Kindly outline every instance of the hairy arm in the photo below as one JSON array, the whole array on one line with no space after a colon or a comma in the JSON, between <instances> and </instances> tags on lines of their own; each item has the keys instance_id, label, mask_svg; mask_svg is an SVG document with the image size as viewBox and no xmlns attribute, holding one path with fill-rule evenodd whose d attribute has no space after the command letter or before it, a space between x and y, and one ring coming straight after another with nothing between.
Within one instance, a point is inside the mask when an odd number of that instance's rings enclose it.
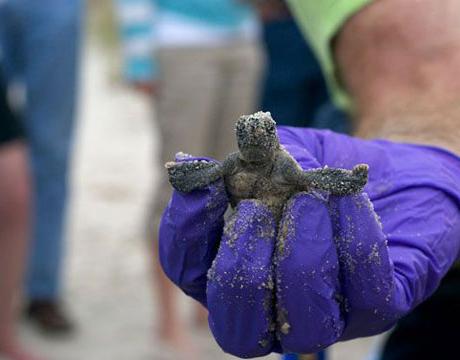
<instances>
[{"instance_id":1,"label":"hairy arm","mask_svg":"<svg viewBox=\"0 0 460 360\"><path fill-rule=\"evenodd\" d=\"M460 154L458 118L460 118L460 77L456 73L460 65L460 2L456 0L426 0L422 1L408 0L379 0L372 3L350 18L335 39L334 51L341 81L356 103L357 135L365 137L377 137L406 142L439 146Z\"/></svg>"}]
</instances>

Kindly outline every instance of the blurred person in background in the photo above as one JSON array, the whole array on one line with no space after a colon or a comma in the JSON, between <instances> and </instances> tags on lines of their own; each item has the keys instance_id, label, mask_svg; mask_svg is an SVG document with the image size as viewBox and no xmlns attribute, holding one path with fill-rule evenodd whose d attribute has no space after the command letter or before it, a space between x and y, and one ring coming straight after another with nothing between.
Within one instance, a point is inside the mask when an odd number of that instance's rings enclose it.
<instances>
[{"instance_id":1,"label":"blurred person in background","mask_svg":"<svg viewBox=\"0 0 460 360\"><path fill-rule=\"evenodd\" d=\"M82 0L6 0L0 25L0 44L4 51L5 76L11 81L20 82L25 87L25 101L23 109L24 127L30 150L34 202L32 224L32 246L26 281L26 305L25 312L27 317L47 333L69 333L74 327L60 304L62 294L61 279L62 272L64 225L68 199L68 183L69 160L71 155L73 126L75 114L76 78Z\"/></svg>"},{"instance_id":2,"label":"blurred person in background","mask_svg":"<svg viewBox=\"0 0 460 360\"><path fill-rule=\"evenodd\" d=\"M24 349L17 338L16 329L18 317L18 304L22 286L27 254L29 235L30 196L30 182L28 158L23 129L18 119L13 113L7 101L7 85L2 75L1 52L0 53L0 358L4 357L10 360L32 360L36 359ZM2 19L1 11L2 3L0 0L0 19Z\"/></svg>"},{"instance_id":3,"label":"blurred person in background","mask_svg":"<svg viewBox=\"0 0 460 360\"><path fill-rule=\"evenodd\" d=\"M162 146L160 160L161 164L172 160L179 149L189 153L213 156L222 160L234 147L232 134L235 121L240 115L253 112L256 106L261 65L261 57L258 41L258 23L252 9L240 0L117 0L125 60L124 75L130 85L156 102L156 118L160 130ZM187 342L185 328L178 311L175 290L160 268L156 260L154 275L157 282L160 306L159 335L166 343L181 346ZM162 212L168 201L171 192L165 173L162 169L153 207L153 219L149 219L149 241L153 241L156 254L158 226ZM205 314L197 317L202 324Z\"/></svg>"}]
</instances>

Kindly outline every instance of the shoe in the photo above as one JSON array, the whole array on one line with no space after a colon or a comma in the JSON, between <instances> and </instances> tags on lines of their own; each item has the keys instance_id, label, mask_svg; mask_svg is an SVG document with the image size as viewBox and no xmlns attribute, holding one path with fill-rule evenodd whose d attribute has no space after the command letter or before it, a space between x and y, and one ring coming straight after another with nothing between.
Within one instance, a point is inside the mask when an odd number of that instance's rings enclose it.
<instances>
[{"instance_id":1,"label":"shoe","mask_svg":"<svg viewBox=\"0 0 460 360\"><path fill-rule=\"evenodd\" d=\"M64 311L62 307L58 302L51 300L32 300L26 308L25 311L25 315L27 319L35 324L43 332L50 335L71 335L75 330L75 326Z\"/></svg>"}]
</instances>

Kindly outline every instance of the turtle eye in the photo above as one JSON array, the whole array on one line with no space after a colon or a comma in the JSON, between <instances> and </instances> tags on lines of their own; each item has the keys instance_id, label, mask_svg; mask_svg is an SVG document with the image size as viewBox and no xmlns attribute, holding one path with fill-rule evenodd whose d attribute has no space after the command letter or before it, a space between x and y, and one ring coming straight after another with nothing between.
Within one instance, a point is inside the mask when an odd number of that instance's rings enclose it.
<instances>
[{"instance_id":1,"label":"turtle eye","mask_svg":"<svg viewBox=\"0 0 460 360\"><path fill-rule=\"evenodd\" d=\"M275 129L274 125L271 123L269 123L266 127L267 133L273 133Z\"/></svg>"}]
</instances>

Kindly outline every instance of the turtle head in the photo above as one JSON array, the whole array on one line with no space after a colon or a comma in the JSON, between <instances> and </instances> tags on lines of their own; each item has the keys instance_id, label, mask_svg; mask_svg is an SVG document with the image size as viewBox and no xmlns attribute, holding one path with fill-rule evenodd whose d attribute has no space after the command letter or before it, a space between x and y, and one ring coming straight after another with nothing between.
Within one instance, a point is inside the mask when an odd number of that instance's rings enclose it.
<instances>
[{"instance_id":1,"label":"turtle head","mask_svg":"<svg viewBox=\"0 0 460 360\"><path fill-rule=\"evenodd\" d=\"M270 161L272 160L276 151L280 148L279 139L277 134L276 125L269 112L258 112L251 115L245 115L240 117L236 125L236 136L239 150L243 160L250 162L258 163Z\"/></svg>"}]
</instances>

